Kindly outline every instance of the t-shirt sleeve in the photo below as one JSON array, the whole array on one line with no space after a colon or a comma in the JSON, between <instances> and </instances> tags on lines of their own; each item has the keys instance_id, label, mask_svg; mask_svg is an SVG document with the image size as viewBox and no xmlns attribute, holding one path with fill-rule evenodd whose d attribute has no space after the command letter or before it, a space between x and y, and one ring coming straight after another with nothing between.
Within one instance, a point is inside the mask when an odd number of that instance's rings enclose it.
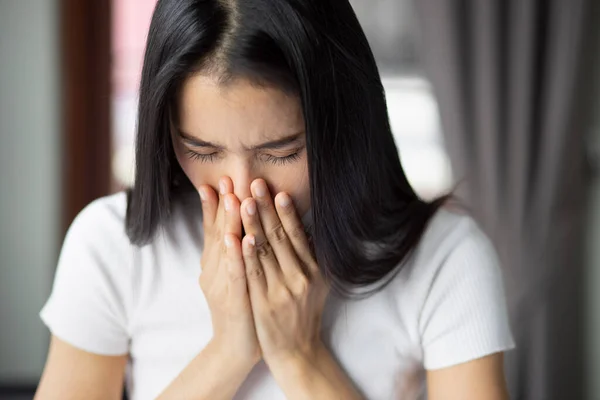
<instances>
[{"instance_id":1,"label":"t-shirt sleeve","mask_svg":"<svg viewBox=\"0 0 600 400\"><path fill-rule=\"evenodd\" d=\"M435 274L421 312L419 326L424 356L424 365L426 369L438 369L462 363L513 348L514 344L509 324L502 274L495 251L487 238L473 223L465 236L449 254Z\"/></svg>"},{"instance_id":2,"label":"t-shirt sleeve","mask_svg":"<svg viewBox=\"0 0 600 400\"><path fill-rule=\"evenodd\" d=\"M126 252L124 228L121 210L106 199L100 199L90 204L77 216L66 235L60 255L51 294L40 314L41 319L48 327L53 335L76 347L89 352L104 355L122 355L128 352L128 331L127 327L129 298L131 291L129 285L129 267Z\"/></svg>"}]
</instances>

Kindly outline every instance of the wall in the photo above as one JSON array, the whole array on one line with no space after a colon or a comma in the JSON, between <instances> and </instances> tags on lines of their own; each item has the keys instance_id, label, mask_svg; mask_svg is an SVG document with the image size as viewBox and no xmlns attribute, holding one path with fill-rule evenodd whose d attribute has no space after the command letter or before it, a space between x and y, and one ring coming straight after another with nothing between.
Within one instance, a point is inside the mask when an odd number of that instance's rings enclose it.
<instances>
[{"instance_id":1,"label":"wall","mask_svg":"<svg viewBox=\"0 0 600 400\"><path fill-rule=\"evenodd\" d=\"M0 0L0 384L37 383L45 360L49 334L38 318L39 310L48 296L59 246L60 197L60 120L58 32L58 0Z\"/></svg>"}]
</instances>

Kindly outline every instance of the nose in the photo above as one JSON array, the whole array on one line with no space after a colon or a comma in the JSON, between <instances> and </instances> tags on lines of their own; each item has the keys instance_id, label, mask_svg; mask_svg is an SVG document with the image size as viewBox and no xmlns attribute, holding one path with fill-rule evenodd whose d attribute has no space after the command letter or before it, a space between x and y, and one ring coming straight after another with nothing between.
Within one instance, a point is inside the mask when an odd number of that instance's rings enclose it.
<instances>
[{"instance_id":1,"label":"nose","mask_svg":"<svg viewBox=\"0 0 600 400\"><path fill-rule=\"evenodd\" d=\"M230 177L233 183L233 192L240 201L241 202L245 199L252 196L251 194L250 187L251 182L255 179L252 172L248 166L243 166L241 165L231 171Z\"/></svg>"}]
</instances>

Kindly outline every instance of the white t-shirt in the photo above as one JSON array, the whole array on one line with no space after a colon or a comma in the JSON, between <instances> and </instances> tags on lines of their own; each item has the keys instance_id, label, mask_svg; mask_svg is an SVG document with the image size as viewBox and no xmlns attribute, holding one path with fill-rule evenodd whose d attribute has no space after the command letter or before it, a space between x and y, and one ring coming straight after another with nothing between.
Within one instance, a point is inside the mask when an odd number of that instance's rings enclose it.
<instances>
[{"instance_id":1,"label":"white t-shirt","mask_svg":"<svg viewBox=\"0 0 600 400\"><path fill-rule=\"evenodd\" d=\"M176 208L169 223L150 244L142 247L131 246L125 231L126 195L120 193L94 201L74 221L66 237L61 253L52 293L41 313L41 318L55 336L85 351L105 355L130 354L126 381L131 400L152 399L161 393L210 340L212 333L210 312L199 285L202 232L197 200ZM368 399L403 399L420 398L424 392L424 370L451 366L514 347L508 322L502 276L495 253L490 243L470 218L440 210L432 220L412 259L384 290L362 300L343 300L332 295L326 306L323 319L323 338L352 380ZM286 398L262 361L256 366L238 392L236 399L282 399Z\"/></svg>"}]
</instances>

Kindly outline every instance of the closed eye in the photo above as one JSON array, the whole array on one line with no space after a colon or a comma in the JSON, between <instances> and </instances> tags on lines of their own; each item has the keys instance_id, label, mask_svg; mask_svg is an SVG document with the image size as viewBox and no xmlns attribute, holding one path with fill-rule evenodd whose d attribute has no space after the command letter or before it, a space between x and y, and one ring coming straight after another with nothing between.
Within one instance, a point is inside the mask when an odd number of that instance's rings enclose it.
<instances>
[{"instance_id":1,"label":"closed eye","mask_svg":"<svg viewBox=\"0 0 600 400\"><path fill-rule=\"evenodd\" d=\"M264 162L270 163L274 165L281 166L289 164L294 162L300 159L300 154L303 149L298 149L297 151L289 155L280 157L267 154L261 155L260 159ZM190 159L204 163L215 162L219 155L218 151L208 154L204 154L198 153L190 149L186 149L186 154Z\"/></svg>"},{"instance_id":2,"label":"closed eye","mask_svg":"<svg viewBox=\"0 0 600 400\"><path fill-rule=\"evenodd\" d=\"M284 157L278 157L266 154L264 157L265 161L270 163L274 165L285 165L291 163L298 160L300 157L299 151Z\"/></svg>"},{"instance_id":3,"label":"closed eye","mask_svg":"<svg viewBox=\"0 0 600 400\"><path fill-rule=\"evenodd\" d=\"M214 161L218 154L219 153L215 152L208 154L204 154L198 153L190 149L186 149L186 154L190 159L204 163L212 162Z\"/></svg>"}]
</instances>

